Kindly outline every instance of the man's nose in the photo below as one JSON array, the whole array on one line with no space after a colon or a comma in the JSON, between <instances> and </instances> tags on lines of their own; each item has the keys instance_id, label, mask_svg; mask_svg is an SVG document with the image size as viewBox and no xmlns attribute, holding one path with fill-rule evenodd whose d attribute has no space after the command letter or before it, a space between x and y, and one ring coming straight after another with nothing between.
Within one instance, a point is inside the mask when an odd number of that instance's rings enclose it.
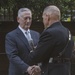
<instances>
[{"instance_id":1,"label":"man's nose","mask_svg":"<svg viewBox=\"0 0 75 75\"><path fill-rule=\"evenodd\" d=\"M28 17L27 22L29 22L29 18Z\"/></svg>"}]
</instances>

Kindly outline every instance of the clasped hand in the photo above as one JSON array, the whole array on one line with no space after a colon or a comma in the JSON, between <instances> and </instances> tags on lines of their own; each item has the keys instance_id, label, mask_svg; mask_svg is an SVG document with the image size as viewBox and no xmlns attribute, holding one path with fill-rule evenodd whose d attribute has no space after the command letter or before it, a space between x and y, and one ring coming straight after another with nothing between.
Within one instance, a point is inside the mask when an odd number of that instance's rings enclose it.
<instances>
[{"instance_id":1,"label":"clasped hand","mask_svg":"<svg viewBox=\"0 0 75 75\"><path fill-rule=\"evenodd\" d=\"M39 66L33 65L34 66L29 66L27 70L28 74L31 75L41 75L41 70Z\"/></svg>"}]
</instances>

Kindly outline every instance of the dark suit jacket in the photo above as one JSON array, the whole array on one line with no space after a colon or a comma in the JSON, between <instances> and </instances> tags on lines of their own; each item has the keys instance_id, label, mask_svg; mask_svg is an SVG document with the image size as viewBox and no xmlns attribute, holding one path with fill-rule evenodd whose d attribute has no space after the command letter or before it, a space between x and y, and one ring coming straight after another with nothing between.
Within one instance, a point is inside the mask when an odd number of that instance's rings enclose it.
<instances>
[{"instance_id":1,"label":"dark suit jacket","mask_svg":"<svg viewBox=\"0 0 75 75\"><path fill-rule=\"evenodd\" d=\"M6 53L9 59L9 75L23 75L23 74L27 69L29 65L25 63L26 61L25 57L26 59L26 57L29 53L31 49L26 38L22 32L19 28L16 29L10 32L6 35L5 44ZM34 45L37 45L39 38L39 33L35 31L31 30L30 29L31 36L34 42Z\"/></svg>"},{"instance_id":2,"label":"dark suit jacket","mask_svg":"<svg viewBox=\"0 0 75 75\"><path fill-rule=\"evenodd\" d=\"M29 54L27 58L27 63L31 65L33 65L33 64L42 62L42 69L45 71L47 67L48 61L50 57L57 57L60 51L61 52L63 50L66 45L68 40L69 30L63 26L62 25L60 22L57 22L51 25L51 26L44 30L40 37L40 39L37 47L35 51ZM49 75L69 75L68 72L69 74L69 69L70 63L68 62L64 62L66 63L53 63L49 64ZM72 39L69 43L63 56L65 57L63 58L71 58L73 48L74 44Z\"/></svg>"}]
</instances>

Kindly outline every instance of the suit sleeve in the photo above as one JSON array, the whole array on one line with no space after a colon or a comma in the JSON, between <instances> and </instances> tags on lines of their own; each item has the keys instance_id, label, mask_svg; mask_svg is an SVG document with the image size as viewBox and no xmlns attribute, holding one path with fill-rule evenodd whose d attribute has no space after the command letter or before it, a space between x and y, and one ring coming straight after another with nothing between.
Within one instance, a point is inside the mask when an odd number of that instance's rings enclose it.
<instances>
[{"instance_id":1,"label":"suit sleeve","mask_svg":"<svg viewBox=\"0 0 75 75\"><path fill-rule=\"evenodd\" d=\"M23 61L22 60L18 55L18 51L14 37L11 35L7 34L6 37L5 41L5 45L6 53L9 59L9 61L17 67L20 68L21 71L24 72L26 71L29 65L28 65Z\"/></svg>"},{"instance_id":2,"label":"suit sleeve","mask_svg":"<svg viewBox=\"0 0 75 75\"><path fill-rule=\"evenodd\" d=\"M45 61L49 59L51 52L52 47L53 49L54 40L52 39L54 39L52 35L47 32L46 32L41 35L37 48L33 51L35 52L32 52L28 55L27 59L27 63L31 65L42 62L43 61ZM49 49L50 49L50 50L49 51Z\"/></svg>"}]
</instances>

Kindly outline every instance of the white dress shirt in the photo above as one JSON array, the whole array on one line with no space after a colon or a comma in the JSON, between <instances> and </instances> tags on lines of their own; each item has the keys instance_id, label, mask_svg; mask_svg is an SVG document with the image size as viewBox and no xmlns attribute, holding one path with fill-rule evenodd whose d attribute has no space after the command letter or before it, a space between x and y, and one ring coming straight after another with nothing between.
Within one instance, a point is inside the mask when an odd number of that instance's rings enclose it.
<instances>
[{"instance_id":1,"label":"white dress shirt","mask_svg":"<svg viewBox=\"0 0 75 75\"><path fill-rule=\"evenodd\" d=\"M28 41L32 40L30 32L30 29L26 30L24 30L24 29L19 26L21 25L18 26L21 31L22 31L24 35L27 39Z\"/></svg>"}]
</instances>

